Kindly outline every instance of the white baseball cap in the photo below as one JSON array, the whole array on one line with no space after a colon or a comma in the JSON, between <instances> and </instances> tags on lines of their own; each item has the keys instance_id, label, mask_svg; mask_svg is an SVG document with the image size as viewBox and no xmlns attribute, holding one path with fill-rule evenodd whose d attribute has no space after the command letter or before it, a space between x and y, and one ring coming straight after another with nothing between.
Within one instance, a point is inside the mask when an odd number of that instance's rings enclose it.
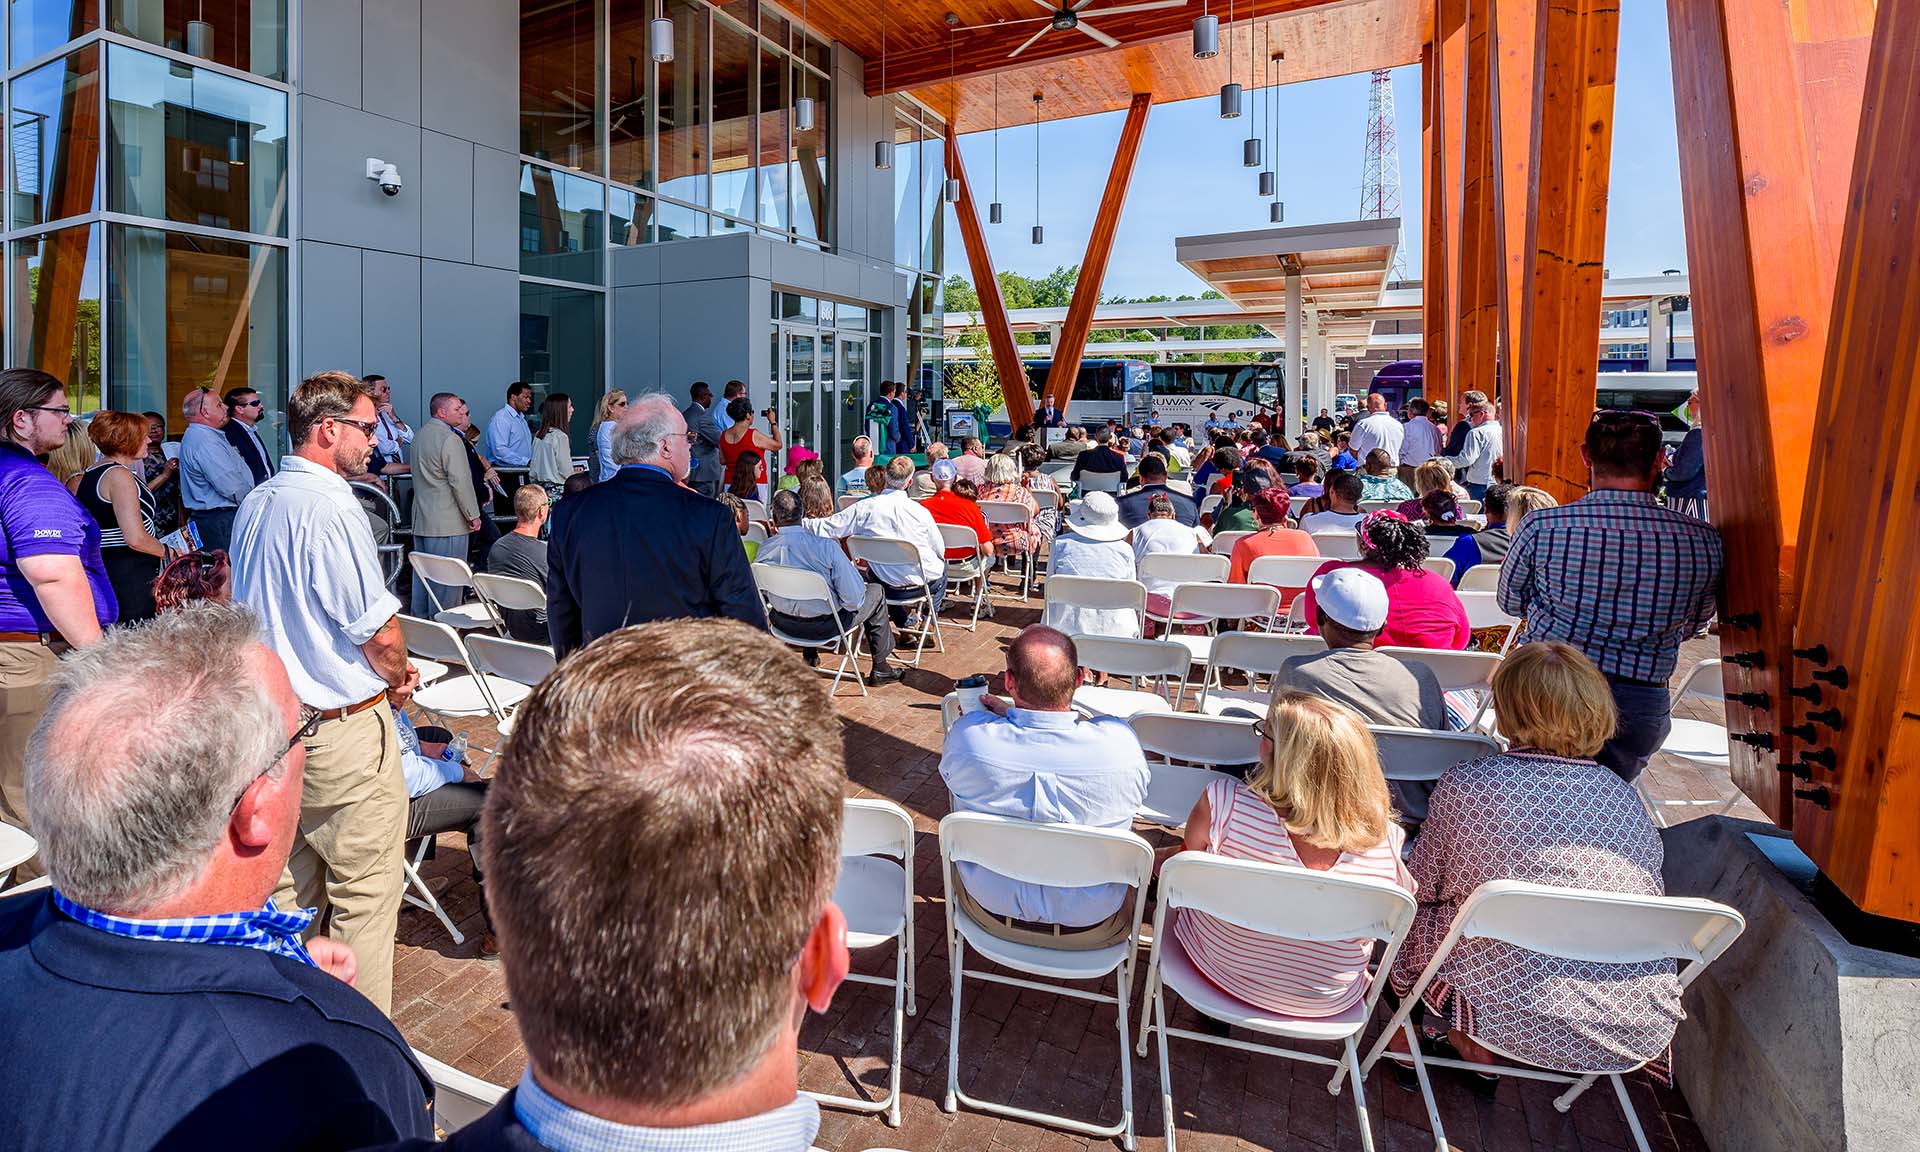
<instances>
[{"instance_id":1,"label":"white baseball cap","mask_svg":"<svg viewBox=\"0 0 1920 1152\"><path fill-rule=\"evenodd\" d=\"M1389 605L1387 590L1377 577L1357 567L1344 567L1316 576L1310 581L1317 608L1336 623L1356 632L1373 632L1383 628L1387 620Z\"/></svg>"}]
</instances>

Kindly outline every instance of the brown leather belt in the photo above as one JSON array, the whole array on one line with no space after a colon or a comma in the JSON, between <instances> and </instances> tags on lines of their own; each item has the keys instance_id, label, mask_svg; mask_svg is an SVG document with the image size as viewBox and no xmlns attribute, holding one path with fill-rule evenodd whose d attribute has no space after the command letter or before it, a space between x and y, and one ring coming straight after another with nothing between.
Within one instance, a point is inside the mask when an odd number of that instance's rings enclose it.
<instances>
[{"instance_id":1,"label":"brown leather belt","mask_svg":"<svg viewBox=\"0 0 1920 1152\"><path fill-rule=\"evenodd\" d=\"M61 642L60 634L53 632L35 632L8 631L0 633L0 643L31 643L49 647Z\"/></svg>"},{"instance_id":2,"label":"brown leather belt","mask_svg":"<svg viewBox=\"0 0 1920 1152\"><path fill-rule=\"evenodd\" d=\"M386 697L386 692L382 691L362 701L343 707L323 710L319 711L319 719L324 721L344 718L361 713L373 707Z\"/></svg>"}]
</instances>

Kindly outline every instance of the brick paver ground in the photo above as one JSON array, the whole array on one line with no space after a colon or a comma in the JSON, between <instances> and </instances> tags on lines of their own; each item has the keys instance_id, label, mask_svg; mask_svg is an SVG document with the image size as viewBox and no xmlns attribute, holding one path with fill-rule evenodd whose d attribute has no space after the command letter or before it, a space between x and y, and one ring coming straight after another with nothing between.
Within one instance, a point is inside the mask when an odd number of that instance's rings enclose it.
<instances>
[{"instance_id":1,"label":"brick paver ground","mask_svg":"<svg viewBox=\"0 0 1920 1152\"><path fill-rule=\"evenodd\" d=\"M917 1012L905 1021L902 1126L893 1130L876 1116L826 1109L817 1144L834 1152L881 1148L928 1152L1118 1147L1118 1140L1090 1141L1043 1126L939 1108L945 1090L951 1006L935 828L949 805L939 774L941 698L962 675L1003 670L1006 640L1038 616L1038 600L1027 607L1008 601L974 633L946 626L946 653L928 651L922 668L862 699L845 683L837 703L844 725L850 794L885 796L912 811L916 824ZM499 962L478 959L479 900L461 835L444 835L424 874L468 940L457 946L430 913L408 906L402 913L393 1005L397 1026L420 1049L494 1083L512 1085L525 1065ZM963 998L960 1086L973 1096L1104 1121L1117 1119L1121 1100L1115 1011L1064 997L970 982ZM1350 1094L1330 1096L1323 1068L1175 1039L1170 1050L1180 1146L1199 1152L1218 1149L1353 1150L1360 1146ZM1616 1152L1633 1147L1612 1093L1599 1084L1563 1115L1553 1110L1551 1086L1504 1078L1492 1099L1481 1099L1449 1072L1437 1071L1435 1087L1451 1146L1468 1152ZM827 1015L809 1018L801 1039L801 1087L826 1092L885 1093L892 995L888 989L848 983ZM1379 1148L1396 1152L1433 1148L1420 1096L1398 1088L1383 1065L1364 1084ZM1718 811L1731 802L1737 815L1758 816L1725 778L1661 757L1650 769L1654 797L1717 802L1664 809L1670 822ZM1633 1077L1630 1089L1654 1149L1705 1150L1705 1144L1678 1094L1646 1077ZM1148 1059L1132 1061L1139 1147L1163 1149L1157 1062L1150 1045ZM856 970L890 976L894 954L883 948L855 959ZM1696 641L1683 656L1682 675L1711 648ZM1690 702L1681 713L1715 719L1713 710ZM475 745L492 744L491 731L474 728Z\"/></svg>"}]
</instances>

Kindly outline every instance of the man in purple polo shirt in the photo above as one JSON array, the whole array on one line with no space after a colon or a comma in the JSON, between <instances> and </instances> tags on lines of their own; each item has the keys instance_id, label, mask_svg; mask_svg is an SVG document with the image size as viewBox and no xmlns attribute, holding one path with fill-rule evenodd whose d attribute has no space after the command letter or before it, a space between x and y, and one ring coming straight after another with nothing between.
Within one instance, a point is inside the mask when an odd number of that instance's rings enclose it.
<instances>
[{"instance_id":1,"label":"man in purple polo shirt","mask_svg":"<svg viewBox=\"0 0 1920 1152\"><path fill-rule=\"evenodd\" d=\"M0 821L31 830L22 786L26 743L46 704L46 683L54 668L59 647L92 645L117 617L117 606L102 560L99 524L37 458L63 445L72 418L61 381L43 371L16 368L0 371ZM37 862L28 862L14 877L24 880L38 875Z\"/></svg>"}]
</instances>

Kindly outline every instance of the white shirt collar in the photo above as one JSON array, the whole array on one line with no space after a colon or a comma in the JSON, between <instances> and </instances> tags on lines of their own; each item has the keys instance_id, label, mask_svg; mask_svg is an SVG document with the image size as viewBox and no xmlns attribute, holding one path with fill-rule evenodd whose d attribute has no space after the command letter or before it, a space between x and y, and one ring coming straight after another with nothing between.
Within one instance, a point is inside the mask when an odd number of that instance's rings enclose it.
<instances>
[{"instance_id":1,"label":"white shirt collar","mask_svg":"<svg viewBox=\"0 0 1920 1152\"><path fill-rule=\"evenodd\" d=\"M800 1095L786 1105L763 1114L717 1124L683 1128L651 1128L618 1123L574 1109L553 1097L538 1084L529 1065L518 1085L514 1100L515 1116L540 1145L555 1152L806 1152L819 1129L819 1109L812 1099Z\"/></svg>"}]
</instances>

